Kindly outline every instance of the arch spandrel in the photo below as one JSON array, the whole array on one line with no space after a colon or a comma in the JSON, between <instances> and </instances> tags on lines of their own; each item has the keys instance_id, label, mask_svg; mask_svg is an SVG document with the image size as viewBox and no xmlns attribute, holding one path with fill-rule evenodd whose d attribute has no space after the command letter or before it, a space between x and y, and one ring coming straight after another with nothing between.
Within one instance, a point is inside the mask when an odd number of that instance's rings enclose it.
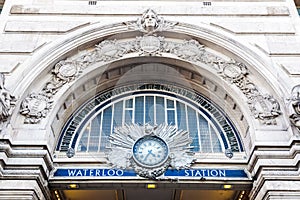
<instances>
[{"instance_id":1,"label":"arch spandrel","mask_svg":"<svg viewBox=\"0 0 300 200\"><path fill-rule=\"evenodd\" d=\"M103 80L105 79L119 80L118 74L113 75L113 69L119 67L121 62L134 63L141 57L149 61L156 59L164 60L163 63L174 65L181 63L189 63L180 68L182 77L191 76L189 82L192 89L203 87L202 92L212 94L216 87L222 88L223 98L227 98L226 105L229 115L236 115L230 112L232 107L239 108L239 115L232 118L238 118L242 116L253 129L261 126L281 129L283 127L280 107L275 92L281 90L265 81L263 86L261 81L257 84L248 77L257 76L262 80L267 76L261 67L267 63L261 58L257 58L255 53L245 46L208 26L196 27L185 24L163 21L159 28L147 32L141 31L137 21L103 27L100 27L96 24L78 30L40 50L39 54L34 55L32 59L24 64L25 68L34 65L33 73L28 73L16 87L15 90L20 92L19 96L23 99L21 107L23 118L15 112L14 117L18 119L25 119L27 123L37 127L42 126L50 126L60 114L65 112L60 119L66 120L76 108L80 106L80 102L73 102L74 94L84 92L86 85L98 84L98 79L88 80L95 74L101 74ZM46 109L45 113L38 113L37 117L31 115L30 105L33 101L42 103ZM114 86L113 82L104 81L101 84L91 90L98 90ZM245 135L248 128L243 121L241 131ZM218 95L212 95L221 105L223 102ZM48 81L40 77L47 71ZM266 96L264 91L271 91ZM65 107L72 106L71 111ZM55 132L56 140L59 132ZM75 66L79 62L81 66ZM48 95L47 100L43 97ZM213 54L218 51L218 55ZM32 96L34 90L36 94ZM84 69L80 68L85 65Z\"/></svg>"}]
</instances>

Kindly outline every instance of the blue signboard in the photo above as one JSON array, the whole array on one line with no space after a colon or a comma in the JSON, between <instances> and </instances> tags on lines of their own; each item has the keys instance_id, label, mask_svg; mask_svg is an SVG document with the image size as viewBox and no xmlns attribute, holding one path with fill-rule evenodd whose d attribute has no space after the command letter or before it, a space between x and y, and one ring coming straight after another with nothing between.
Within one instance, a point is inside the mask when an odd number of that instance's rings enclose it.
<instances>
[{"instance_id":1,"label":"blue signboard","mask_svg":"<svg viewBox=\"0 0 300 200\"><path fill-rule=\"evenodd\" d=\"M201 168L199 169L188 169L174 170L168 169L164 174L165 177L184 177L188 178L197 177L202 178L200 177L209 178L248 178L248 177L244 170L238 169L213 169ZM60 168L62 169L57 169L55 173L54 172L54 177L134 177L138 175L132 170L112 169L90 168L83 168L79 169L79 168L68 169Z\"/></svg>"}]
</instances>

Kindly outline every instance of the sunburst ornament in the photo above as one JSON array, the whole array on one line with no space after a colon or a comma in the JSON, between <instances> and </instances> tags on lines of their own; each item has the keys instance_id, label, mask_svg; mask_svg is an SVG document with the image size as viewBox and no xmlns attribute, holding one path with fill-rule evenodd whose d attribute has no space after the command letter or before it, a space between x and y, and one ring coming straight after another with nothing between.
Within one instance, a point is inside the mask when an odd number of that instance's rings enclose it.
<instances>
[{"instance_id":1,"label":"sunburst ornament","mask_svg":"<svg viewBox=\"0 0 300 200\"><path fill-rule=\"evenodd\" d=\"M191 146L192 140L189 136L188 132L184 130L179 130L174 126L165 124L161 124L157 126L153 126L149 124L141 125L134 124L130 125L126 124L123 126L115 127L114 132L109 139L110 144L107 148L107 160L115 167L125 169L133 168L138 175L142 177L153 179L161 175L170 167L176 169L189 168L194 161L194 153L191 151L193 147Z\"/></svg>"}]
</instances>

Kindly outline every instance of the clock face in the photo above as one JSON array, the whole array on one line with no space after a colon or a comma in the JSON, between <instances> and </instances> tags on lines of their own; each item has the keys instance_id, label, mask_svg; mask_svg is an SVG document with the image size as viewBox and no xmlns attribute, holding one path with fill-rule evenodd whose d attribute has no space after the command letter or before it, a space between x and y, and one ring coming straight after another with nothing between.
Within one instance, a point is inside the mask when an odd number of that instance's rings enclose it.
<instances>
[{"instance_id":1,"label":"clock face","mask_svg":"<svg viewBox=\"0 0 300 200\"><path fill-rule=\"evenodd\" d=\"M169 151L168 148L167 144L160 138L155 136L145 136L136 141L136 142L133 147L133 157L137 163L145 167L154 167L159 166L165 162L167 160Z\"/></svg>"}]
</instances>

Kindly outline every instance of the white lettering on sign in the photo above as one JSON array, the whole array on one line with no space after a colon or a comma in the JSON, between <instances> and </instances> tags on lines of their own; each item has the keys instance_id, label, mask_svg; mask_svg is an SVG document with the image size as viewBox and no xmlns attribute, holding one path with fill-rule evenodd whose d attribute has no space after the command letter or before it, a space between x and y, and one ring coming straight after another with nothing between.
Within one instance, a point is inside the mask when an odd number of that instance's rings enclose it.
<instances>
[{"instance_id":1,"label":"white lettering on sign","mask_svg":"<svg viewBox=\"0 0 300 200\"><path fill-rule=\"evenodd\" d=\"M185 176L194 177L226 177L226 171L224 170L216 170L204 169L196 170L191 169L183 171L185 172Z\"/></svg>"},{"instance_id":2,"label":"white lettering on sign","mask_svg":"<svg viewBox=\"0 0 300 200\"><path fill-rule=\"evenodd\" d=\"M124 172L123 170L117 169L98 169L68 169L68 176L74 177L87 176L123 176Z\"/></svg>"}]
</instances>

